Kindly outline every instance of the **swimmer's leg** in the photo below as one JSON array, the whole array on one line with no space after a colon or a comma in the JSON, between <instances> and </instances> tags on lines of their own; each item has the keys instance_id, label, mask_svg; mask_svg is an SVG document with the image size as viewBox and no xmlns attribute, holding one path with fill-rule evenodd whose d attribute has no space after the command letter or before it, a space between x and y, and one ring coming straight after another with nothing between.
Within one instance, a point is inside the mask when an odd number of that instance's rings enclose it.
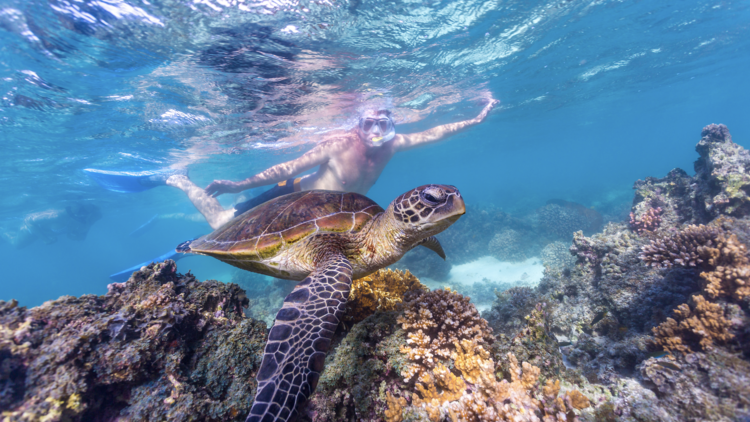
<instances>
[{"instance_id":1,"label":"swimmer's leg","mask_svg":"<svg viewBox=\"0 0 750 422\"><path fill-rule=\"evenodd\" d=\"M205 190L199 187L184 175L183 174L173 175L166 179L166 185L176 187L180 189L187 194L190 200L198 210L206 219L208 223L213 229L217 229L226 223L234 217L235 213L235 209L225 210L216 198L206 194Z\"/></svg>"},{"instance_id":2,"label":"swimmer's leg","mask_svg":"<svg viewBox=\"0 0 750 422\"><path fill-rule=\"evenodd\" d=\"M14 249L22 249L29 246L35 242L39 238L25 228L21 228L23 229L12 231L5 231L0 234L0 238L11 245Z\"/></svg>"},{"instance_id":3,"label":"swimmer's leg","mask_svg":"<svg viewBox=\"0 0 750 422\"><path fill-rule=\"evenodd\" d=\"M97 169L84 169L84 172L101 186L110 191L131 193L144 191L159 186L164 186L167 179L173 175L187 175L187 169L166 169L154 171L113 171Z\"/></svg>"}]
</instances>

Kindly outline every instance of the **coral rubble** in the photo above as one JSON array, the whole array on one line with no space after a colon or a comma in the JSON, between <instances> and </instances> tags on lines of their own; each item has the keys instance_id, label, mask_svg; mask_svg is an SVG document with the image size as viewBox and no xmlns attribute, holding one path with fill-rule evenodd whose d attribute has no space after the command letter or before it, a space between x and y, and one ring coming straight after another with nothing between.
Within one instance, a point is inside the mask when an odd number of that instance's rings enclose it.
<instances>
[{"instance_id":1,"label":"coral rubble","mask_svg":"<svg viewBox=\"0 0 750 422\"><path fill-rule=\"evenodd\" d=\"M177 275L174 262L170 260L148 266L134 273L126 283L114 283L105 296L86 295L79 298L65 296L32 309L20 308L16 302L0 302L0 404L4 421L167 420L200 421L211 420L245 420L254 392L254 374L259 364L266 336L266 325L244 317L243 309L249 303L243 291L236 285L213 281L199 282L191 275Z\"/></svg>"}]
</instances>

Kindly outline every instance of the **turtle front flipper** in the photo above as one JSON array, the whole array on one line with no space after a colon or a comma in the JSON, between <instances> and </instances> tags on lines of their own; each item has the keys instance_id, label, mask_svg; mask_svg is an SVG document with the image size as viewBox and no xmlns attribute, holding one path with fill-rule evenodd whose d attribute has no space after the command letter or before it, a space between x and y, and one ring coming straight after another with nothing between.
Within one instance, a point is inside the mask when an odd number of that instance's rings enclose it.
<instances>
[{"instance_id":1,"label":"turtle front flipper","mask_svg":"<svg viewBox=\"0 0 750 422\"><path fill-rule=\"evenodd\" d=\"M418 242L416 246L420 245L425 247L433 251L437 254L444 260L446 259L445 253L438 239L434 236L430 236L425 238Z\"/></svg>"},{"instance_id":2,"label":"turtle front flipper","mask_svg":"<svg viewBox=\"0 0 750 422\"><path fill-rule=\"evenodd\" d=\"M330 251L316 262L316 270L296 286L284 300L283 306L277 314L275 322L270 331L262 362L257 375L258 386L254 404L246 421L253 422L287 421L296 416L298 408L314 391L323 368L326 354L335 331L344 312L352 281L352 266L340 251Z\"/></svg>"}]
</instances>

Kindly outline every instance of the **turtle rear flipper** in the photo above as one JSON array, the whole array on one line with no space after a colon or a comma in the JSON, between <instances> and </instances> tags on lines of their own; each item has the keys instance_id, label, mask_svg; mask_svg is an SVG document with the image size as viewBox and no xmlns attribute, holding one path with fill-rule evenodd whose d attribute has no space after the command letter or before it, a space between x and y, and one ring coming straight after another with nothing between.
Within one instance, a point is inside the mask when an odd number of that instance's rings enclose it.
<instances>
[{"instance_id":1,"label":"turtle rear flipper","mask_svg":"<svg viewBox=\"0 0 750 422\"><path fill-rule=\"evenodd\" d=\"M352 281L352 266L344 255L338 250L331 250L317 262L315 271L302 281L295 288L284 300L283 306L277 314L275 322L270 331L262 362L257 375L257 392L247 422L266 421L287 421L297 415L297 409L314 391L323 368L326 354L335 331L344 311Z\"/></svg>"}]
</instances>

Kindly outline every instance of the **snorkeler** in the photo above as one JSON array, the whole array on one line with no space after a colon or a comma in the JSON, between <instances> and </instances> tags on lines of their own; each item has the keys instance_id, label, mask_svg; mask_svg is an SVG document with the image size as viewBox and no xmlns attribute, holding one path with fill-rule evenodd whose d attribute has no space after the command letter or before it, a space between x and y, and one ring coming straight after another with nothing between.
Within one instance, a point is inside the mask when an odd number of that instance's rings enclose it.
<instances>
[{"instance_id":1,"label":"snorkeler","mask_svg":"<svg viewBox=\"0 0 750 422\"><path fill-rule=\"evenodd\" d=\"M159 172L122 173L91 169L85 171L107 189L130 192L143 190L160 185L175 186L186 193L191 201L213 229L217 229L233 218L266 201L288 193L317 189L352 192L366 194L375 183L387 164L395 153L440 141L468 127L481 123L499 101L491 98L476 118L438 126L422 132L411 134L397 134L390 110L373 110L363 114L355 128L329 136L312 149L296 159L276 165L243 181L216 180L203 189L191 181L184 170L167 170ZM224 209L215 197L225 193L239 193L245 190L272 184L277 184L258 196L236 205L230 209ZM317 172L300 177L294 177L319 165ZM127 186L123 183L129 183L134 186Z\"/></svg>"},{"instance_id":2,"label":"snorkeler","mask_svg":"<svg viewBox=\"0 0 750 422\"><path fill-rule=\"evenodd\" d=\"M92 204L74 204L62 210L52 209L28 215L21 226L17 230L4 231L1 237L17 249L21 249L30 245L37 241L41 241L46 244L55 243L60 235L66 235L69 239L80 241L84 240L91 226L102 217L100 209Z\"/></svg>"}]
</instances>

